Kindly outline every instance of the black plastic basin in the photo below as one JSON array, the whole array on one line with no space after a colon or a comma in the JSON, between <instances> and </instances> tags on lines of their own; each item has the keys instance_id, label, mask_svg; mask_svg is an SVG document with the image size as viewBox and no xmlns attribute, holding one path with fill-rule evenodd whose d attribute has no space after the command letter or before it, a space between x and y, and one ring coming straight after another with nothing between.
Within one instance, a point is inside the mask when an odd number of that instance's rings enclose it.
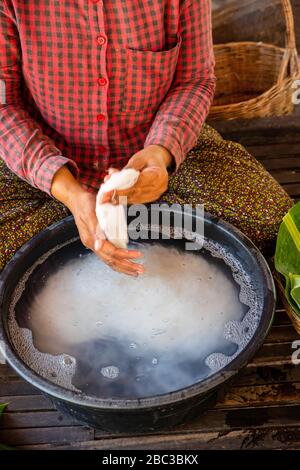
<instances>
[{"instance_id":1,"label":"black plastic basin","mask_svg":"<svg viewBox=\"0 0 300 470\"><path fill-rule=\"evenodd\" d=\"M275 291L272 276L264 258L252 242L233 227L219 219L206 214L204 219L205 227L205 237L219 244L237 260L253 282L257 296L260 300L259 323L252 337L244 349L227 366L198 383L181 390L167 394L146 398L125 400L95 398L62 388L38 375L21 360L12 344L8 327L8 313L15 287L22 276L33 264L40 257L52 248L79 235L74 222L71 216L51 226L31 239L15 255L0 274L0 340L6 356L6 360L21 377L52 399L57 408L94 427L115 432L147 432L165 427L171 427L195 416L213 400L220 388L246 365L261 346L271 325L275 306ZM192 212L190 218L201 217ZM163 242L173 244L173 240L168 241Z\"/></svg>"}]
</instances>

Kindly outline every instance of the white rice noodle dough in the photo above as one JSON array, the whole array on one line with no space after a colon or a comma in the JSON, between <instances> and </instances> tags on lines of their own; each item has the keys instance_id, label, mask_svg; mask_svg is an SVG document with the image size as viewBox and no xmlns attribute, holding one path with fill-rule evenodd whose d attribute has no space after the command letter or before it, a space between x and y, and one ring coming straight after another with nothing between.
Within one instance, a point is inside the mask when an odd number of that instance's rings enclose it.
<instances>
[{"instance_id":1,"label":"white rice noodle dough","mask_svg":"<svg viewBox=\"0 0 300 470\"><path fill-rule=\"evenodd\" d=\"M123 205L115 205L111 203L101 203L99 202L101 194L115 190L125 190L131 188L138 180L140 172L133 169L126 169L112 174L109 180L102 184L98 192L96 202L96 214L100 227L104 233L107 240L117 247L127 249L128 238L127 221Z\"/></svg>"}]
</instances>

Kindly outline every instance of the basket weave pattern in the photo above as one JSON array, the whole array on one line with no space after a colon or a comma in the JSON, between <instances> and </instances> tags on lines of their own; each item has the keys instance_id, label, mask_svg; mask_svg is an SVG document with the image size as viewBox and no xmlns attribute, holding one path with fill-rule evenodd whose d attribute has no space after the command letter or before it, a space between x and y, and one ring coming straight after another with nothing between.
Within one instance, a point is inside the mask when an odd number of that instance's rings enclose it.
<instances>
[{"instance_id":1,"label":"basket weave pattern","mask_svg":"<svg viewBox=\"0 0 300 470\"><path fill-rule=\"evenodd\" d=\"M292 86L295 80L300 79L300 67L297 53L295 31L293 12L290 0L281 0L284 15L286 23L286 47L282 48L277 46L260 42L233 42L214 46L216 62L215 72L217 79L217 87L214 101L209 114L210 119L220 119L257 118L270 116L290 114L294 108L292 97L295 90Z\"/></svg>"}]
</instances>

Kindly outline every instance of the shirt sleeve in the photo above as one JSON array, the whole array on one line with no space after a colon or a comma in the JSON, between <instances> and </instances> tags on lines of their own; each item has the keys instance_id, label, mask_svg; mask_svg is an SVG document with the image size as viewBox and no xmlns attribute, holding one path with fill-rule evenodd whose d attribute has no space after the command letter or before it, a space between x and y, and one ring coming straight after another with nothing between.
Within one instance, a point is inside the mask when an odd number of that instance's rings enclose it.
<instances>
[{"instance_id":1,"label":"shirt sleeve","mask_svg":"<svg viewBox=\"0 0 300 470\"><path fill-rule=\"evenodd\" d=\"M175 76L169 91L157 112L143 147L152 144L159 144L168 149L174 157L177 169L188 152L196 143L202 126L208 114L214 96L216 78L214 72L215 60L213 48L211 16L211 0L186 0L183 5L180 17L179 32L182 38L182 42L179 54Z\"/></svg>"},{"instance_id":2,"label":"shirt sleeve","mask_svg":"<svg viewBox=\"0 0 300 470\"><path fill-rule=\"evenodd\" d=\"M21 69L21 49L17 27L12 16L6 7L5 0L0 0L0 48L1 52L0 61L0 156L15 174L33 186L45 192L52 198L51 185L53 177L57 170L67 163L74 176L78 176L79 170L75 162L63 156L52 140L43 133L38 123L28 114L23 105L20 90L22 74Z\"/></svg>"}]
</instances>

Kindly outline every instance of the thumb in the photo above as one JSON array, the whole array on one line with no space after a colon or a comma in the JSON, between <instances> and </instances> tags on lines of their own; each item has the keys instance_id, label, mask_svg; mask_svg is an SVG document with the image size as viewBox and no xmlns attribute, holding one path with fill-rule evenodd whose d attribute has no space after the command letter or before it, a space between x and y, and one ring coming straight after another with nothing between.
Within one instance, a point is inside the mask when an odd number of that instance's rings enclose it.
<instances>
[{"instance_id":1,"label":"thumb","mask_svg":"<svg viewBox=\"0 0 300 470\"><path fill-rule=\"evenodd\" d=\"M133 156L132 156L125 167L123 168L128 169L133 169L137 171L140 171L144 169L147 165L147 160L145 156L140 154L141 155L137 154Z\"/></svg>"}]
</instances>

